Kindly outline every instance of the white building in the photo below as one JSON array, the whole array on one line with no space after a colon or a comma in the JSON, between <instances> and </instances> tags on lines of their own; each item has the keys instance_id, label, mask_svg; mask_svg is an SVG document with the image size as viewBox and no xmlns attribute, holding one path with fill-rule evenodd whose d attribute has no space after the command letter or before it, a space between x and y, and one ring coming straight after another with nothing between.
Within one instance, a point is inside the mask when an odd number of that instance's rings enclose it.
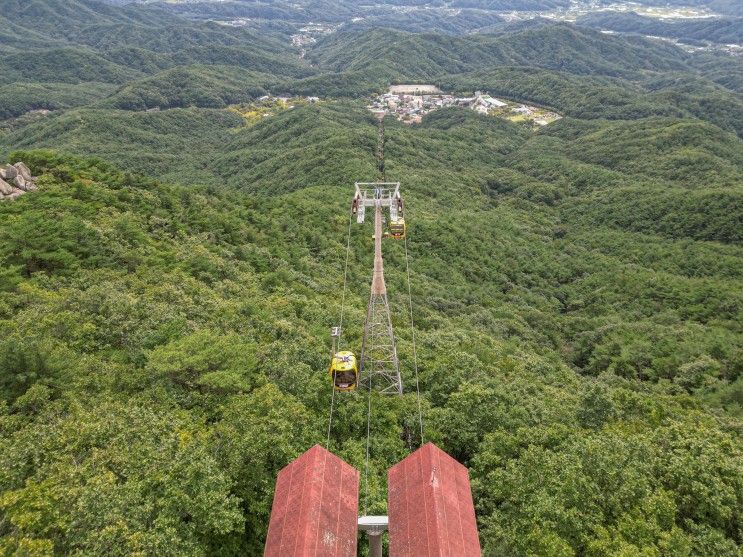
<instances>
[{"instance_id":1,"label":"white building","mask_svg":"<svg viewBox=\"0 0 743 557\"><path fill-rule=\"evenodd\" d=\"M487 95L483 95L477 98L477 102L489 108L500 108L504 107L508 104L498 99L491 97Z\"/></svg>"}]
</instances>

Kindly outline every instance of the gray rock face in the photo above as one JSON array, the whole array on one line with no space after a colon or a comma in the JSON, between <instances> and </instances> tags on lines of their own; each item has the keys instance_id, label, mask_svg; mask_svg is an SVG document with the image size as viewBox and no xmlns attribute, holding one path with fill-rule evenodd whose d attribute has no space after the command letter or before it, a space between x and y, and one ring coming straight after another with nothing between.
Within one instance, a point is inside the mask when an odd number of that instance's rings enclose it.
<instances>
[{"instance_id":1,"label":"gray rock face","mask_svg":"<svg viewBox=\"0 0 743 557\"><path fill-rule=\"evenodd\" d=\"M35 183L35 179L31 174L30 170L23 162L18 162L12 166L0 166L0 201L16 199L25 193L37 190L38 188Z\"/></svg>"},{"instance_id":2,"label":"gray rock face","mask_svg":"<svg viewBox=\"0 0 743 557\"><path fill-rule=\"evenodd\" d=\"M3 196L12 194L14 190L14 188L4 180L0 177L0 197Z\"/></svg>"},{"instance_id":3,"label":"gray rock face","mask_svg":"<svg viewBox=\"0 0 743 557\"><path fill-rule=\"evenodd\" d=\"M8 181L12 181L18 174L18 170L13 166L4 166L0 167L0 178Z\"/></svg>"},{"instance_id":4,"label":"gray rock face","mask_svg":"<svg viewBox=\"0 0 743 557\"><path fill-rule=\"evenodd\" d=\"M14 179L13 183L16 187L24 191L28 191L29 185L32 183L28 181L20 174Z\"/></svg>"},{"instance_id":5,"label":"gray rock face","mask_svg":"<svg viewBox=\"0 0 743 557\"><path fill-rule=\"evenodd\" d=\"M19 161L13 165L17 170L20 175L27 181L32 181L33 179L30 170L24 163Z\"/></svg>"}]
</instances>

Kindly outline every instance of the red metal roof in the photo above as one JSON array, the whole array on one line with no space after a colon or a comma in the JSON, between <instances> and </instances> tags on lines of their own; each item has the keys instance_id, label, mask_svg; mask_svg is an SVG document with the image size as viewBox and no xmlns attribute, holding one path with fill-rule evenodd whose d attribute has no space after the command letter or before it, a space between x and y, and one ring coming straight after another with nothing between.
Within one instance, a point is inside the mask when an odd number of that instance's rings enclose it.
<instances>
[{"instance_id":1,"label":"red metal roof","mask_svg":"<svg viewBox=\"0 0 743 557\"><path fill-rule=\"evenodd\" d=\"M428 443L391 468L388 473L389 557L468 557L481 556L481 552L472 497L467 469L432 443Z\"/></svg>"},{"instance_id":2,"label":"red metal roof","mask_svg":"<svg viewBox=\"0 0 743 557\"><path fill-rule=\"evenodd\" d=\"M264 557L355 557L357 546L357 528L359 472L341 459L317 444L281 470L278 474L267 538L264 553Z\"/></svg>"}]
</instances>

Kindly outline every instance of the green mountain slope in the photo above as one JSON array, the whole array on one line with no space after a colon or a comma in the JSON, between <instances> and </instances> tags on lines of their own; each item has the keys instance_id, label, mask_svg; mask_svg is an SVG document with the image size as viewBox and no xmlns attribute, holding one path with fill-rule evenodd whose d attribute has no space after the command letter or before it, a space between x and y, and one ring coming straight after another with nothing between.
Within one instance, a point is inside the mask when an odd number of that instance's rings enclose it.
<instances>
[{"instance_id":1,"label":"green mountain slope","mask_svg":"<svg viewBox=\"0 0 743 557\"><path fill-rule=\"evenodd\" d=\"M577 20L578 24L596 28L628 33L677 38L683 41L709 41L723 44L743 42L743 18L718 19L694 21L667 22L633 13L616 13L607 12L589 14Z\"/></svg>"},{"instance_id":2,"label":"green mountain slope","mask_svg":"<svg viewBox=\"0 0 743 557\"><path fill-rule=\"evenodd\" d=\"M692 66L699 69L706 77L727 88L740 94L743 94L743 65L735 58L718 54L703 54L694 57L691 61Z\"/></svg>"},{"instance_id":3,"label":"green mountain slope","mask_svg":"<svg viewBox=\"0 0 743 557\"><path fill-rule=\"evenodd\" d=\"M82 44L98 49L111 49L127 47L136 47L159 52L178 52L184 49L212 45L216 47L235 46L249 46L256 50L280 53L290 51L286 46L272 39L259 36L247 30L222 26L213 23L195 24L187 22L178 22L174 24L151 26L132 25L124 23L90 25L80 32L72 35L71 40L78 44Z\"/></svg>"},{"instance_id":4,"label":"green mountain slope","mask_svg":"<svg viewBox=\"0 0 743 557\"><path fill-rule=\"evenodd\" d=\"M167 12L153 8L127 6L119 7L106 4L97 0L0 0L0 13L16 26L30 29L34 32L60 39L68 38L91 26L105 24L145 25L158 26L177 23L179 19L167 14Z\"/></svg>"},{"instance_id":5,"label":"green mountain slope","mask_svg":"<svg viewBox=\"0 0 743 557\"><path fill-rule=\"evenodd\" d=\"M100 98L112 93L116 86L111 84L95 83L87 83L80 85L53 83L31 83L17 82L12 84L0 86L0 120L20 116L32 110L57 110L77 107L89 104Z\"/></svg>"},{"instance_id":6,"label":"green mountain slope","mask_svg":"<svg viewBox=\"0 0 743 557\"><path fill-rule=\"evenodd\" d=\"M650 119L637 122L621 123L605 127L593 133L586 133L571 144L570 151L576 158L625 172L642 174L648 177L659 177L690 188L711 185L730 186L743 184L743 142L738 138L723 132L717 127L692 121L658 120Z\"/></svg>"},{"instance_id":7,"label":"green mountain slope","mask_svg":"<svg viewBox=\"0 0 743 557\"><path fill-rule=\"evenodd\" d=\"M430 79L438 75L505 65L525 65L554 69L579 74L598 74L618 76L632 76L643 70L663 70L680 69L686 56L682 51L673 47L639 40L603 36L595 32L565 25L549 25L505 35L454 38L437 35L417 35L380 30L352 33L342 33L331 35L310 52L311 59L332 70L365 70L373 74L380 73L394 79Z\"/></svg>"},{"instance_id":8,"label":"green mountain slope","mask_svg":"<svg viewBox=\"0 0 743 557\"><path fill-rule=\"evenodd\" d=\"M138 81L131 82L103 101L99 106L121 109L136 110L155 108L175 108L193 106L209 108L223 108L230 104L250 101L267 93L266 87L277 81L274 76L252 72L229 66L179 66Z\"/></svg>"},{"instance_id":9,"label":"green mountain slope","mask_svg":"<svg viewBox=\"0 0 743 557\"><path fill-rule=\"evenodd\" d=\"M310 75L311 71L291 50L289 45L246 29L232 28L206 22L202 23L193 22L151 7L111 6L96 0L75 0L71 2L52 0L34 0L30 2L3 0L0 11L15 33L0 34L0 44L5 43L14 50L0 58L0 69L11 79L18 77L43 82L104 81L109 82L135 80L138 71L152 72L177 65L200 63L237 65L251 69L295 76ZM28 32L29 40L25 43L18 42L17 35ZM61 73L57 78L53 72L59 68ZM108 75L124 72L122 77ZM113 64L127 67L118 70ZM71 73L71 67L77 68L77 72Z\"/></svg>"},{"instance_id":10,"label":"green mountain slope","mask_svg":"<svg viewBox=\"0 0 743 557\"><path fill-rule=\"evenodd\" d=\"M503 67L492 70L471 72L442 77L436 80L437 84L446 90L465 91L486 90L495 95L554 108L564 114L586 119L602 118L615 120L643 118L653 116L693 117L707 121L728 131L743 134L743 98L713 82L686 72L660 72L636 81L596 76L578 76L565 73L528 67Z\"/></svg>"},{"instance_id":11,"label":"green mountain slope","mask_svg":"<svg viewBox=\"0 0 743 557\"><path fill-rule=\"evenodd\" d=\"M70 47L38 50L27 52L0 53L0 72L10 81L28 81L44 83L67 83L74 84L87 81L91 82L122 83L143 76L140 72L108 61L98 54L90 50Z\"/></svg>"},{"instance_id":12,"label":"green mountain slope","mask_svg":"<svg viewBox=\"0 0 743 557\"><path fill-rule=\"evenodd\" d=\"M641 86L625 81L599 76L579 76L557 71L526 67L506 67L447 76L436 81L445 89L470 91L485 90L495 95L553 107L562 113L580 118L633 119L654 115L680 116L684 113L669 102L653 102Z\"/></svg>"},{"instance_id":13,"label":"green mountain slope","mask_svg":"<svg viewBox=\"0 0 743 557\"><path fill-rule=\"evenodd\" d=\"M23 50L31 48L47 48L57 46L63 46L66 42L61 39L54 39L43 33L27 29L20 29L16 26L0 12L0 24L2 24L0 31L0 45L5 50Z\"/></svg>"},{"instance_id":14,"label":"green mountain slope","mask_svg":"<svg viewBox=\"0 0 743 557\"><path fill-rule=\"evenodd\" d=\"M18 147L41 146L53 146L68 151L98 156L141 172L153 173L187 183L215 183L215 177L212 170L207 169L208 161L221 153L225 138L244 123L242 118L232 113L206 109L181 109L150 113L106 110L82 109L39 121L37 125L9 133L8 140Z\"/></svg>"},{"instance_id":15,"label":"green mountain slope","mask_svg":"<svg viewBox=\"0 0 743 557\"><path fill-rule=\"evenodd\" d=\"M500 24L503 20L500 16L491 11L466 9L453 11L424 9L412 11L393 11L389 13L365 13L359 21L353 21L343 27L344 30L355 29L387 28L410 32L427 33L435 32L447 34L460 35L469 33L492 26Z\"/></svg>"}]
</instances>

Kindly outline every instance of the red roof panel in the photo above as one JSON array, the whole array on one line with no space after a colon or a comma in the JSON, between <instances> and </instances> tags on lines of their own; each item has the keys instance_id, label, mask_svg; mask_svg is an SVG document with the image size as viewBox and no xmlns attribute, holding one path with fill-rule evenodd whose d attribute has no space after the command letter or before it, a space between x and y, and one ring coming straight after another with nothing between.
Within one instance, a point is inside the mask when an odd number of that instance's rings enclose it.
<instances>
[{"instance_id":1,"label":"red roof panel","mask_svg":"<svg viewBox=\"0 0 743 557\"><path fill-rule=\"evenodd\" d=\"M264 553L265 557L356 557L359 472L339 458L317 444L285 467L278 474L267 538Z\"/></svg>"},{"instance_id":2,"label":"red roof panel","mask_svg":"<svg viewBox=\"0 0 743 557\"><path fill-rule=\"evenodd\" d=\"M428 443L388 470L389 557L470 557L481 556L481 552L472 497L467 469L432 443Z\"/></svg>"}]
</instances>

